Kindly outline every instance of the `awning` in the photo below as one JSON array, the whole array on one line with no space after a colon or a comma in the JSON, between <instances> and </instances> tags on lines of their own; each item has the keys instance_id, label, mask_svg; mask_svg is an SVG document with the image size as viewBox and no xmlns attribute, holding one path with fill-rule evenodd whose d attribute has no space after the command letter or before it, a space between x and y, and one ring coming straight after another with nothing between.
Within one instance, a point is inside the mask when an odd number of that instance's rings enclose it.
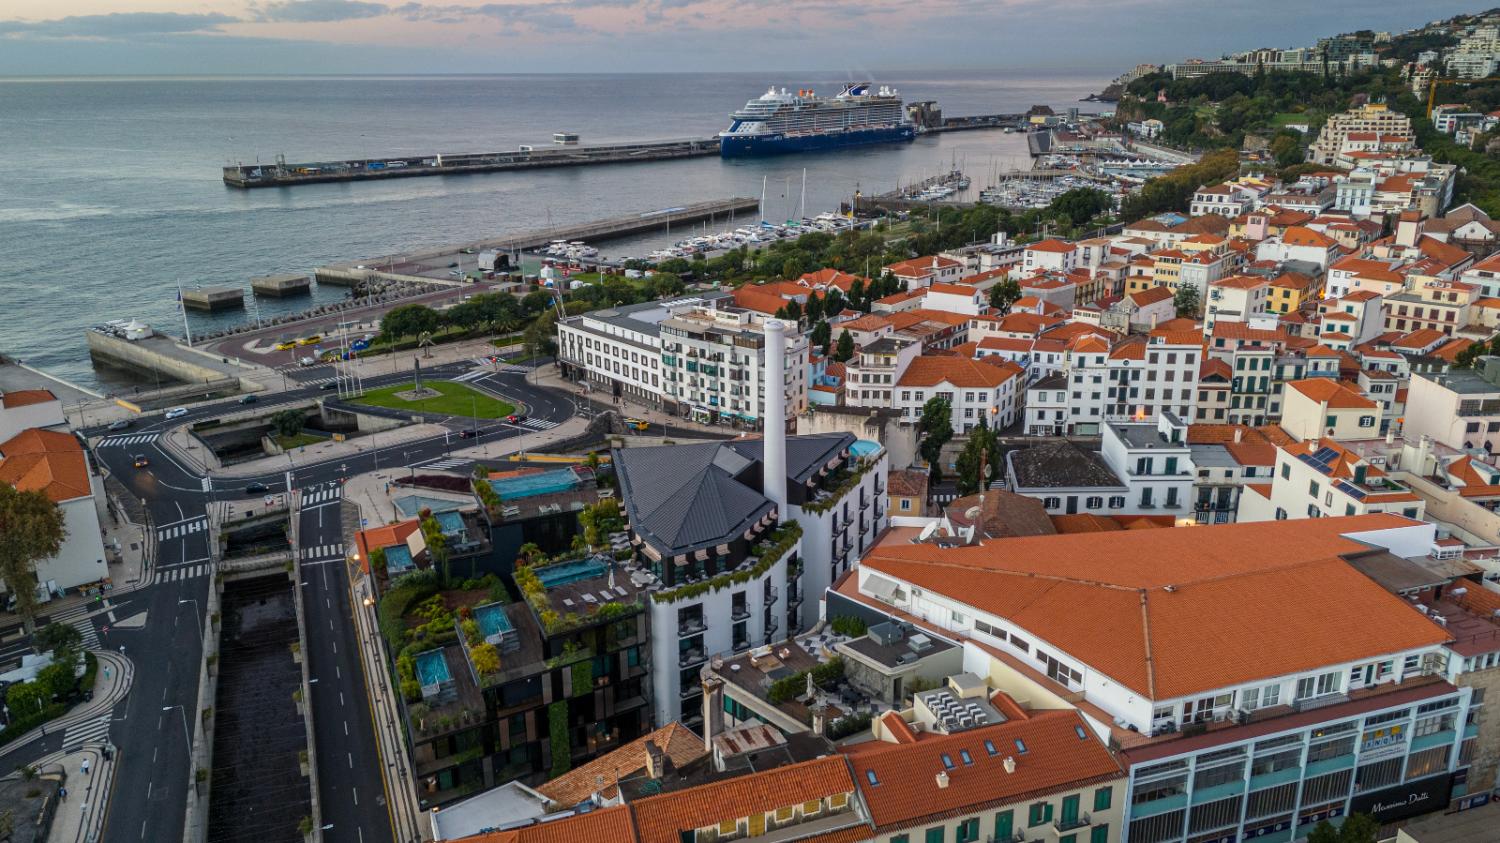
<instances>
[{"instance_id":1,"label":"awning","mask_svg":"<svg viewBox=\"0 0 1500 843\"><path fill-rule=\"evenodd\" d=\"M662 559L661 553L653 546L649 544L643 544L643 553L654 561L660 562Z\"/></svg>"},{"instance_id":2,"label":"awning","mask_svg":"<svg viewBox=\"0 0 1500 843\"><path fill-rule=\"evenodd\" d=\"M673 561L674 565L681 567L687 565L688 561L687 555L683 554L674 555Z\"/></svg>"},{"instance_id":3,"label":"awning","mask_svg":"<svg viewBox=\"0 0 1500 843\"><path fill-rule=\"evenodd\" d=\"M744 539L747 541L753 541L755 533L755 525L752 525L752 527L746 530L744 534Z\"/></svg>"},{"instance_id":4,"label":"awning","mask_svg":"<svg viewBox=\"0 0 1500 843\"><path fill-rule=\"evenodd\" d=\"M716 550L717 554L721 556L727 556L730 552L730 546L727 544L720 544Z\"/></svg>"},{"instance_id":5,"label":"awning","mask_svg":"<svg viewBox=\"0 0 1500 843\"><path fill-rule=\"evenodd\" d=\"M708 549L699 549L694 552L695 559L699 561L706 561L709 557Z\"/></svg>"}]
</instances>

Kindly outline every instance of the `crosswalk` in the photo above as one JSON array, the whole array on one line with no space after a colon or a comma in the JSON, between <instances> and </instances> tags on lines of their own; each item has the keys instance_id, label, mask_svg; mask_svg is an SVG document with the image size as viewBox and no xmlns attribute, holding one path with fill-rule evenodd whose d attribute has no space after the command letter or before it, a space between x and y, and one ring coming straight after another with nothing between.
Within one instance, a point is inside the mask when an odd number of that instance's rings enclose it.
<instances>
[{"instance_id":1,"label":"crosswalk","mask_svg":"<svg viewBox=\"0 0 1500 843\"><path fill-rule=\"evenodd\" d=\"M335 376L321 378L302 380L298 381L299 386L314 386L334 382L338 378Z\"/></svg>"},{"instance_id":2,"label":"crosswalk","mask_svg":"<svg viewBox=\"0 0 1500 843\"><path fill-rule=\"evenodd\" d=\"M492 374L490 371L482 369L476 369L455 377L451 380L458 382L468 382L476 380Z\"/></svg>"},{"instance_id":3,"label":"crosswalk","mask_svg":"<svg viewBox=\"0 0 1500 843\"><path fill-rule=\"evenodd\" d=\"M448 458L420 464L416 466L418 468L440 470L457 470L464 469L473 463L473 460L461 458Z\"/></svg>"},{"instance_id":4,"label":"crosswalk","mask_svg":"<svg viewBox=\"0 0 1500 843\"><path fill-rule=\"evenodd\" d=\"M205 530L209 523L204 515L181 523L160 527L157 532L158 541L163 541L184 536Z\"/></svg>"},{"instance_id":5,"label":"crosswalk","mask_svg":"<svg viewBox=\"0 0 1500 843\"><path fill-rule=\"evenodd\" d=\"M482 372L477 375L473 371L467 374L477 377L496 372L529 372L530 368L516 364L504 363L496 363L487 358L472 358L472 363L478 367L482 367ZM457 378L454 380L465 380L470 378L466 376Z\"/></svg>"},{"instance_id":6,"label":"crosswalk","mask_svg":"<svg viewBox=\"0 0 1500 843\"><path fill-rule=\"evenodd\" d=\"M100 643L94 623L91 618L80 618L72 623L73 627L79 631L83 648L87 650L99 649Z\"/></svg>"},{"instance_id":7,"label":"crosswalk","mask_svg":"<svg viewBox=\"0 0 1500 843\"><path fill-rule=\"evenodd\" d=\"M311 506L336 500L341 498L342 486L335 483L317 486L303 489L301 495L301 506L305 508Z\"/></svg>"},{"instance_id":8,"label":"crosswalk","mask_svg":"<svg viewBox=\"0 0 1500 843\"><path fill-rule=\"evenodd\" d=\"M189 580L208 575L212 570L212 562L202 561L157 568L155 579L158 582L172 582Z\"/></svg>"},{"instance_id":9,"label":"crosswalk","mask_svg":"<svg viewBox=\"0 0 1500 843\"><path fill-rule=\"evenodd\" d=\"M344 545L340 543L309 546L302 548L301 553L302 558L310 561L342 558Z\"/></svg>"},{"instance_id":10,"label":"crosswalk","mask_svg":"<svg viewBox=\"0 0 1500 843\"><path fill-rule=\"evenodd\" d=\"M537 430L546 430L558 426L558 422L542 419L528 418L517 423L522 426Z\"/></svg>"},{"instance_id":11,"label":"crosswalk","mask_svg":"<svg viewBox=\"0 0 1500 843\"><path fill-rule=\"evenodd\" d=\"M112 713L107 713L97 718L81 722L68 727L65 731L62 748L64 753L73 752L90 743L107 743L112 720Z\"/></svg>"},{"instance_id":12,"label":"crosswalk","mask_svg":"<svg viewBox=\"0 0 1500 843\"><path fill-rule=\"evenodd\" d=\"M156 433L145 434L125 435L107 437L98 443L98 447L120 447L150 443L156 440L160 434Z\"/></svg>"}]
</instances>

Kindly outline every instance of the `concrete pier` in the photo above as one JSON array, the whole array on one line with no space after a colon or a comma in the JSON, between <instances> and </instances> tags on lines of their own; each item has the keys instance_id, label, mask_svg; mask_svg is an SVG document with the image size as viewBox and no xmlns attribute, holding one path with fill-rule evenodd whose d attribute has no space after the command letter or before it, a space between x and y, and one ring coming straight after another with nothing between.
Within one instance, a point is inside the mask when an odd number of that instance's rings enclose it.
<instances>
[{"instance_id":1,"label":"concrete pier","mask_svg":"<svg viewBox=\"0 0 1500 843\"><path fill-rule=\"evenodd\" d=\"M253 293L257 296L264 296L276 298L309 294L311 290L311 277L306 274L289 274L263 277L252 279L251 284Z\"/></svg>"},{"instance_id":2,"label":"concrete pier","mask_svg":"<svg viewBox=\"0 0 1500 843\"><path fill-rule=\"evenodd\" d=\"M215 311L244 308L244 290L238 287L223 286L185 290L181 293L184 307L191 309L205 311Z\"/></svg>"},{"instance_id":3,"label":"concrete pier","mask_svg":"<svg viewBox=\"0 0 1500 843\"><path fill-rule=\"evenodd\" d=\"M313 183L359 181L558 167L613 164L719 155L719 143L717 137L664 140L584 146L564 145L525 146L513 151L453 154L448 153L403 158L338 160L322 162L288 163L281 157L273 164L238 165L222 168L225 185L239 188L282 187Z\"/></svg>"},{"instance_id":4,"label":"concrete pier","mask_svg":"<svg viewBox=\"0 0 1500 843\"><path fill-rule=\"evenodd\" d=\"M227 394L243 391L258 391L264 388L248 377L249 371L222 357L180 345L176 340L160 334L138 339L129 339L91 328L85 334L91 357L96 361L141 375L157 377L170 383L193 385L195 393L212 392Z\"/></svg>"}]
</instances>

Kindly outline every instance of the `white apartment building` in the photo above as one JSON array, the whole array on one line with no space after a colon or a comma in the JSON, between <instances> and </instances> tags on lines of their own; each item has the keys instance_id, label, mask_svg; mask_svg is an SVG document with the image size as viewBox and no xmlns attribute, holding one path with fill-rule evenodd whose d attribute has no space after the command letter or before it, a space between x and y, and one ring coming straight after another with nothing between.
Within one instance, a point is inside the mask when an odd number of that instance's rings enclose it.
<instances>
[{"instance_id":1,"label":"white apartment building","mask_svg":"<svg viewBox=\"0 0 1500 843\"><path fill-rule=\"evenodd\" d=\"M925 356L914 359L896 383L894 407L902 413L903 420L913 424L920 420L925 403L933 398L945 398L951 407L951 423L955 433L966 434L981 425L994 429L1006 428L1016 421L1025 384L1025 370L1015 363L1000 359L980 360L951 356Z\"/></svg>"},{"instance_id":2,"label":"white apartment building","mask_svg":"<svg viewBox=\"0 0 1500 843\"><path fill-rule=\"evenodd\" d=\"M1078 255L1076 246L1069 242L1053 238L1044 240L1028 245L1023 252L1022 268L1025 274L1029 275L1042 271L1069 272L1078 266Z\"/></svg>"},{"instance_id":3,"label":"white apartment building","mask_svg":"<svg viewBox=\"0 0 1500 843\"><path fill-rule=\"evenodd\" d=\"M1212 283L1209 288L1205 311L1204 331L1212 331L1215 324L1220 321L1247 322L1256 317L1265 315L1268 310L1271 286L1270 281L1262 276L1246 275L1236 275Z\"/></svg>"},{"instance_id":4,"label":"white apartment building","mask_svg":"<svg viewBox=\"0 0 1500 843\"><path fill-rule=\"evenodd\" d=\"M1306 440L1279 447L1268 496L1265 486L1247 486L1241 496L1238 517L1240 522L1334 517L1380 513L1388 513L1419 520L1425 515L1425 501L1404 484L1390 477L1384 470L1331 438Z\"/></svg>"},{"instance_id":5,"label":"white apartment building","mask_svg":"<svg viewBox=\"0 0 1500 843\"><path fill-rule=\"evenodd\" d=\"M914 339L901 336L886 335L860 346L854 357L846 362L845 401L846 405L888 408L893 406L893 389L910 364L921 355L921 343Z\"/></svg>"},{"instance_id":6,"label":"white apartment building","mask_svg":"<svg viewBox=\"0 0 1500 843\"><path fill-rule=\"evenodd\" d=\"M1428 436L1437 442L1455 449L1482 448L1492 453L1500 450L1500 357L1485 357L1476 361L1472 369L1450 369L1444 373L1413 372L1411 376L1402 431L1404 437L1413 440Z\"/></svg>"},{"instance_id":7,"label":"white apartment building","mask_svg":"<svg viewBox=\"0 0 1500 843\"><path fill-rule=\"evenodd\" d=\"M1088 435L1100 433L1104 422L1155 420L1165 411L1185 419L1193 418L1199 370L1203 355L1202 345L1170 341L1164 337L1131 336L1111 346L1103 338L1085 334L1071 343L1061 377L1066 386L1059 390L1058 376L1042 378L1027 390L1025 425L1031 435ZM1064 395L1060 400L1055 396L1060 390Z\"/></svg>"},{"instance_id":8,"label":"white apartment building","mask_svg":"<svg viewBox=\"0 0 1500 843\"><path fill-rule=\"evenodd\" d=\"M1408 117L1382 103L1369 103L1329 117L1322 128L1315 142L1309 148L1307 154L1309 162L1332 165L1345 150L1348 136L1352 133L1377 133L1383 135L1403 135L1409 137L1414 134Z\"/></svg>"},{"instance_id":9,"label":"white apartment building","mask_svg":"<svg viewBox=\"0 0 1500 843\"><path fill-rule=\"evenodd\" d=\"M1477 728L1471 715L1472 690L1450 684L1450 633L1355 566L1375 549L1400 558L1423 556L1435 547L1435 526L1388 514L1288 522L1026 537L954 547L885 542L861 562L854 600L898 611L965 645L965 669L1005 681L1022 667L1048 676L1048 687L1071 697L1100 735L1108 735L1130 769L1131 793L1120 839L1126 843L1233 839L1285 841L1304 836L1321 820L1368 812L1382 824L1447 808L1457 777L1474 759Z\"/></svg>"}]
</instances>

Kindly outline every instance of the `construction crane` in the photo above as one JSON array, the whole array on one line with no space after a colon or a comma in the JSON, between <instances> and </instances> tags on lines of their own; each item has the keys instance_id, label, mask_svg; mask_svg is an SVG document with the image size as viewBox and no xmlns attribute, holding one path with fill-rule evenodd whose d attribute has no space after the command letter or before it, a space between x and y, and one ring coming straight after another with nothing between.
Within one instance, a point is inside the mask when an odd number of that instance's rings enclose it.
<instances>
[{"instance_id":1,"label":"construction crane","mask_svg":"<svg viewBox=\"0 0 1500 843\"><path fill-rule=\"evenodd\" d=\"M1434 76L1429 85L1429 93L1426 107L1425 116L1430 119L1434 108L1436 92L1439 86L1455 84L1475 84L1487 82L1500 82L1500 76L1491 76L1480 78L1438 78Z\"/></svg>"}]
</instances>

